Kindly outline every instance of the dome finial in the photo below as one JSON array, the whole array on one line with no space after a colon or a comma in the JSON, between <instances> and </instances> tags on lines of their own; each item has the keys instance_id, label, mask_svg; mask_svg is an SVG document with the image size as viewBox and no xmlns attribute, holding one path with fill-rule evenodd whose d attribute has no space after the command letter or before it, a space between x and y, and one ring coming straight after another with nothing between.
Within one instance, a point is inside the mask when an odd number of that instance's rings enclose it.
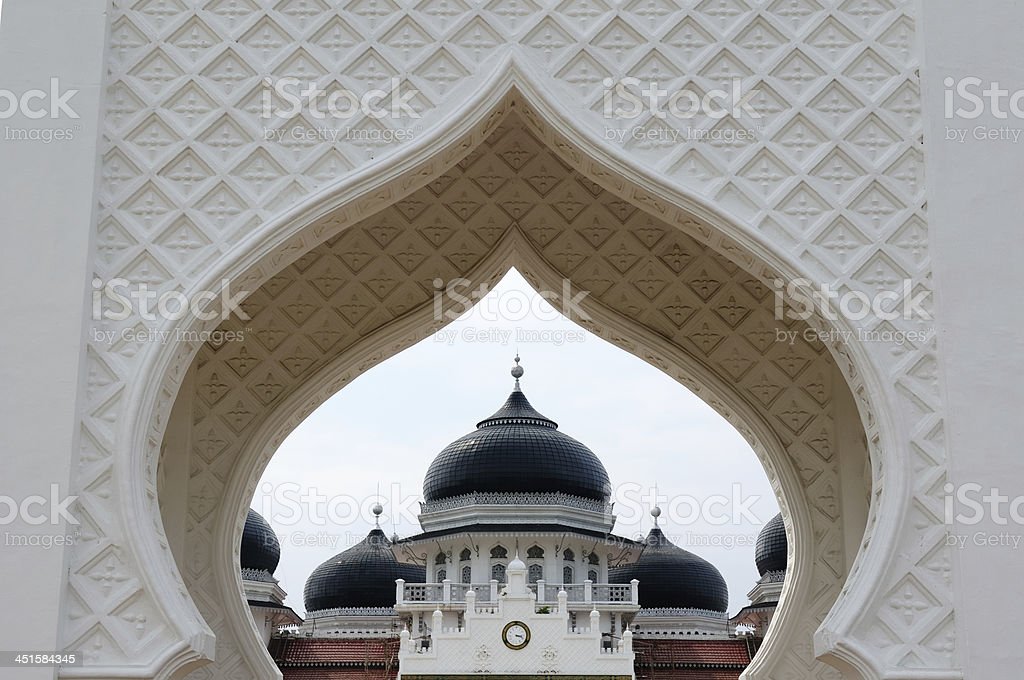
<instances>
[{"instance_id":1,"label":"dome finial","mask_svg":"<svg viewBox=\"0 0 1024 680\"><path fill-rule=\"evenodd\" d=\"M517 351L517 353L514 360L516 365L511 369L511 374L515 379L515 389L519 391L520 385L519 380L524 374L524 370L520 365L520 358Z\"/></svg>"},{"instance_id":2,"label":"dome finial","mask_svg":"<svg viewBox=\"0 0 1024 680\"><path fill-rule=\"evenodd\" d=\"M372 512L375 517L375 524L378 529L380 526L380 518L383 512L383 506L377 501L372 508Z\"/></svg>"},{"instance_id":3,"label":"dome finial","mask_svg":"<svg viewBox=\"0 0 1024 680\"><path fill-rule=\"evenodd\" d=\"M658 520L662 512L659 506L654 506L650 512L651 515L654 519L654 524L656 528L658 525Z\"/></svg>"}]
</instances>

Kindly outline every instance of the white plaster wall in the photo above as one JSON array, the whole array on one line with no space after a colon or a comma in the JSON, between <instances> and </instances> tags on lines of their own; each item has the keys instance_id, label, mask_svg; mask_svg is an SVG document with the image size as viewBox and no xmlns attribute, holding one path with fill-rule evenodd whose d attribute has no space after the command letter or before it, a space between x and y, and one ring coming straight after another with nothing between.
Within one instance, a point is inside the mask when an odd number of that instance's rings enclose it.
<instances>
[{"instance_id":1,"label":"white plaster wall","mask_svg":"<svg viewBox=\"0 0 1024 680\"><path fill-rule=\"evenodd\" d=\"M1024 400L1024 299L1020 290L1024 240L1021 231L1024 197L1020 187L1024 170L1024 134L1020 142L945 141L945 127L1002 126L1024 129L1024 119L999 121L987 115L975 121L944 119L943 78L971 76L999 81L1011 90L1024 89L1024 62L1021 58L1021 36L1024 32L1024 3L1008 0L968 3L945 0L927 0L923 4L925 60L923 78L927 127L928 182L937 296L939 345L949 417L950 481L956 485L974 482L1014 497L1024 493L1023 420L1018 413ZM968 548L953 551L952 563L966 678L979 679L1021 677L1022 652L1015 617L1024 597L1021 585L1024 545L983 547L969 545L975 533L1024 535L1024 527L986 521L976 526L954 525L950 533L969 537Z\"/></svg>"},{"instance_id":2,"label":"white plaster wall","mask_svg":"<svg viewBox=\"0 0 1024 680\"><path fill-rule=\"evenodd\" d=\"M77 120L29 120L21 117L0 121L0 198L4 256L0 274L2 288L0 348L2 363L0 398L0 430L3 434L0 494L20 499L37 494L48 496L50 483L57 483L66 495L78 447L77 410L83 348L82 340L93 217L98 125L106 19L106 0L5 0L0 28L0 87L19 93L31 89L49 89L50 77L59 77L62 88L81 90L70 102L81 117ZM31 651L55 650L58 644L58 617L63 591L64 549L2 547L0 551L1 603L8 616L0 649ZM50 143L4 141L6 127L74 128L74 140ZM69 533L71 527L17 523L0 527L0 545L9 534L53 535ZM53 677L52 668L0 670L0 676L28 680Z\"/></svg>"}]
</instances>

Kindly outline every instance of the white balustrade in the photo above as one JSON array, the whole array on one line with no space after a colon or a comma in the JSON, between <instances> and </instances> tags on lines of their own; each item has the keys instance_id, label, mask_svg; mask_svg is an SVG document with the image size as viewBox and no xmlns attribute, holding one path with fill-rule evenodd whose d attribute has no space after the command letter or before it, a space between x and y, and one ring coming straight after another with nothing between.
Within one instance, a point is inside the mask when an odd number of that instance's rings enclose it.
<instances>
[{"instance_id":1,"label":"white balustrade","mask_svg":"<svg viewBox=\"0 0 1024 680\"><path fill-rule=\"evenodd\" d=\"M624 584L595 584L588 580L582 583L564 584L551 584L542 580L528 586L530 591L535 593L537 604L550 604L559 603L559 610L563 609L562 596L569 603L613 605L618 604L639 605L638 581ZM500 584L495 580L482 584L470 584L456 583L446 580L442 583L407 583L401 579L396 579L396 604L401 604L463 603L467 601L469 593L473 592L477 603L495 603L499 600Z\"/></svg>"}]
</instances>

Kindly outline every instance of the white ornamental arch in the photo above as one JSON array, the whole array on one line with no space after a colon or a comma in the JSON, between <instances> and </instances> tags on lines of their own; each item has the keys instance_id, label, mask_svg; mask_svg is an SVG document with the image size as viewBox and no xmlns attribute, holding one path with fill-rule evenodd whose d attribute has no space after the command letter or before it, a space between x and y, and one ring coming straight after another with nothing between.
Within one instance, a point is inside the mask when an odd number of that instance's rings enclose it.
<instances>
[{"instance_id":1,"label":"white ornamental arch","mask_svg":"<svg viewBox=\"0 0 1024 680\"><path fill-rule=\"evenodd\" d=\"M108 53L107 132L94 263L96 274L189 291L214 289L225 279L252 290L328 237L437 177L491 132L513 93L527 100L552 149L596 183L662 219L695 218L706 223L714 251L763 274L877 291L903 276L919 291L928 287L927 227L923 209L912 5L879 0L821 4L815 0L631 4L623 7L567 2L551 8L530 4L511 10L498 1L453 16L429 2L382 11L359 2L347 4L210 0L202 3L114 3ZM90 366L77 487L91 537L71 551L64 639L68 647L89 648L92 668L66 670L66 675L169 677L212 655L213 639L179 578L157 505L178 502L157 495L157 463L172 405L197 346L145 347L92 341L87 350ZM872 509L861 551L841 598L820 630L816 651L846 662L865 677L958 677L948 566L933 491L945 476L945 455L932 340L893 348L852 341L830 347L851 384L872 450ZM364 72L368 57L422 87L424 117L413 143L393 148L302 149L261 139L252 98L263 76L305 72L325 79ZM606 140L580 91L600 75L660 74L664 68L703 88L733 74L764 84L760 103L769 114L760 138L745 148L685 145L669 152ZM636 45L612 52L601 41L618 30ZM828 327L856 332L860 326L838 322ZM897 322L866 330L905 330ZM316 220L334 209L333 222Z\"/></svg>"}]
</instances>

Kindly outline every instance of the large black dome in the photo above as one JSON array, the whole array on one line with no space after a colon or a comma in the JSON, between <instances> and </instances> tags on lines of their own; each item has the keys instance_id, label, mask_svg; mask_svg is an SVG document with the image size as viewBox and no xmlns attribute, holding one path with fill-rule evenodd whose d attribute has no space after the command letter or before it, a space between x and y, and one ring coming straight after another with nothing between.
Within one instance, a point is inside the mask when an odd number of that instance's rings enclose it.
<instances>
[{"instance_id":1,"label":"large black dome","mask_svg":"<svg viewBox=\"0 0 1024 680\"><path fill-rule=\"evenodd\" d=\"M755 547L755 562L760 575L763 576L769 572L785 571L787 567L788 543L785 528L781 512L766 524L758 536Z\"/></svg>"},{"instance_id":2,"label":"large black dome","mask_svg":"<svg viewBox=\"0 0 1024 680\"><path fill-rule=\"evenodd\" d=\"M706 560L671 543L659 528L655 526L645 540L645 545L639 558L635 563L609 570L609 580L613 583L627 583L634 579L639 580L639 601L642 608L698 609L720 612L727 612L729 599L726 582L716 567Z\"/></svg>"},{"instance_id":3,"label":"large black dome","mask_svg":"<svg viewBox=\"0 0 1024 680\"><path fill-rule=\"evenodd\" d=\"M396 600L396 579L402 578L409 582L421 583L426 581L425 568L399 563L390 549L391 543L380 528L375 528L360 543L328 560L315 569L306 582L304 590L304 604L307 612L336 608L363 608L392 607Z\"/></svg>"},{"instance_id":4,"label":"large black dome","mask_svg":"<svg viewBox=\"0 0 1024 680\"><path fill-rule=\"evenodd\" d=\"M557 429L557 424L535 410L520 390L517 379L516 387L502 407L490 417L478 423L476 430L457 439L440 452L429 467L424 480L424 499L430 501L478 492L558 492L607 502L611 493L610 479L602 463L588 447Z\"/></svg>"},{"instance_id":5,"label":"large black dome","mask_svg":"<svg viewBox=\"0 0 1024 680\"><path fill-rule=\"evenodd\" d=\"M258 513L250 508L244 527L240 547L240 566L244 569L264 570L272 574L277 568L280 558L280 545L275 533L267 521Z\"/></svg>"}]
</instances>

